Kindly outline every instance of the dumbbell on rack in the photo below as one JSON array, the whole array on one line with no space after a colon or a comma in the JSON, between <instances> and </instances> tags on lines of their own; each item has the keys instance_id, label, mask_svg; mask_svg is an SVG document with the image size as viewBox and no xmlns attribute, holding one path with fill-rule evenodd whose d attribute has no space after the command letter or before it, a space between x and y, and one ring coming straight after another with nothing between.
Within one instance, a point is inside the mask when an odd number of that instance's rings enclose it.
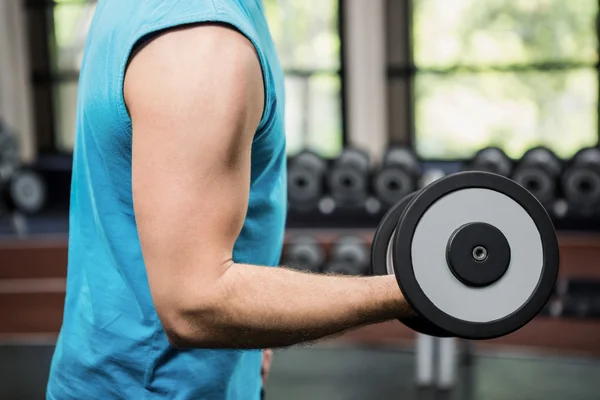
<instances>
[{"instance_id":1,"label":"dumbbell on rack","mask_svg":"<svg viewBox=\"0 0 600 400\"><path fill-rule=\"evenodd\" d=\"M490 339L508 334L524 326L542 310L553 292L558 272L559 251L556 235L551 221L543 206L531 193L515 182L499 175L483 172L462 172L449 175L406 197L391 208L381 221L374 236L371 254L372 272L377 275L394 274L407 302L413 310L413 316L400 321L417 332L432 336L458 337L468 339Z\"/></svg>"},{"instance_id":2,"label":"dumbbell on rack","mask_svg":"<svg viewBox=\"0 0 600 400\"><path fill-rule=\"evenodd\" d=\"M512 175L512 179L526 189L538 199L543 205L547 206L551 205L556 198L558 181L562 171L562 166L560 161L552 151L544 147L538 147L528 150L522 157Z\"/></svg>"},{"instance_id":3,"label":"dumbbell on rack","mask_svg":"<svg viewBox=\"0 0 600 400\"><path fill-rule=\"evenodd\" d=\"M488 147L477 152L469 164L467 169L475 171L480 171L494 173L502 176L509 177L511 174L513 166L512 162L502 149L495 147Z\"/></svg>"},{"instance_id":4,"label":"dumbbell on rack","mask_svg":"<svg viewBox=\"0 0 600 400\"><path fill-rule=\"evenodd\" d=\"M8 213L11 217L12 223L15 230L19 235L24 235L26 231L26 224L23 215L34 214L40 211L45 204L46 198L46 190L44 182L41 176L34 170L20 165L18 152L19 146L16 136L0 123L0 212Z\"/></svg>"},{"instance_id":5,"label":"dumbbell on rack","mask_svg":"<svg viewBox=\"0 0 600 400\"><path fill-rule=\"evenodd\" d=\"M342 236L334 242L331 252L331 260L324 269L324 272L338 274L360 276L369 275L369 253L368 248L365 242L361 237L355 236Z\"/></svg>"},{"instance_id":6,"label":"dumbbell on rack","mask_svg":"<svg viewBox=\"0 0 600 400\"><path fill-rule=\"evenodd\" d=\"M287 247L282 259L285 266L303 271L316 272L320 272L325 260L325 255L323 247L311 236L304 235L294 238Z\"/></svg>"},{"instance_id":7,"label":"dumbbell on rack","mask_svg":"<svg viewBox=\"0 0 600 400\"><path fill-rule=\"evenodd\" d=\"M44 181L38 173L31 169L25 168L20 168L13 174L3 189L0 189L6 208L10 211L17 211L24 214L29 215L38 213L44 206L46 199L46 189Z\"/></svg>"},{"instance_id":8,"label":"dumbbell on rack","mask_svg":"<svg viewBox=\"0 0 600 400\"><path fill-rule=\"evenodd\" d=\"M370 159L367 153L361 150L354 148L347 148L342 151L340 156L335 160L332 168L328 175L328 180L329 190L336 207L357 209L364 207L368 197L369 191Z\"/></svg>"},{"instance_id":9,"label":"dumbbell on rack","mask_svg":"<svg viewBox=\"0 0 600 400\"><path fill-rule=\"evenodd\" d=\"M561 300L559 313L561 317L588 319L593 319L600 318L600 280L587 278L570 278L560 282L558 286L557 293Z\"/></svg>"},{"instance_id":10,"label":"dumbbell on rack","mask_svg":"<svg viewBox=\"0 0 600 400\"><path fill-rule=\"evenodd\" d=\"M569 211L584 215L600 213L600 148L593 147L580 150L571 160L562 177L562 189L569 206Z\"/></svg>"},{"instance_id":11,"label":"dumbbell on rack","mask_svg":"<svg viewBox=\"0 0 600 400\"><path fill-rule=\"evenodd\" d=\"M385 154L381 168L374 176L373 183L373 189L378 200L388 208L410 193L417 190L420 177L422 172L419 161L414 153L409 149L401 147L390 148Z\"/></svg>"},{"instance_id":12,"label":"dumbbell on rack","mask_svg":"<svg viewBox=\"0 0 600 400\"><path fill-rule=\"evenodd\" d=\"M315 153L311 151L305 150L290 159L290 163L288 169L288 199L292 209L303 211L308 211L317 208L319 201L325 196L325 175L327 168L326 161Z\"/></svg>"}]
</instances>

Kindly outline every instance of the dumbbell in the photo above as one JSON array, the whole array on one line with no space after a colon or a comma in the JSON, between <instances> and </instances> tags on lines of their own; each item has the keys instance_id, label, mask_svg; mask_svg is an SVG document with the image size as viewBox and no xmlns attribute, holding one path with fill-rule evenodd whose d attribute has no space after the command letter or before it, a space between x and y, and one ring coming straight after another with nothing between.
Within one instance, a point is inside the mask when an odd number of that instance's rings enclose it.
<instances>
[{"instance_id":1,"label":"dumbbell","mask_svg":"<svg viewBox=\"0 0 600 400\"><path fill-rule=\"evenodd\" d=\"M399 147L389 149L384 156L381 169L375 174L373 182L373 188L376 196L385 206L390 206L401 200L405 196L417 189L419 180L421 176L421 168L418 160L416 156L410 149Z\"/></svg>"},{"instance_id":2,"label":"dumbbell","mask_svg":"<svg viewBox=\"0 0 600 400\"><path fill-rule=\"evenodd\" d=\"M542 310L553 292L558 272L559 249L554 227L544 208L534 196L520 185L505 177L491 173L470 171L448 175L406 197L391 208L381 221L374 235L371 253L372 272L376 275L394 274L405 299L413 311L413 316L400 320L413 330L427 335L471 339L490 339L508 334L524 326Z\"/></svg>"},{"instance_id":3,"label":"dumbbell","mask_svg":"<svg viewBox=\"0 0 600 400\"><path fill-rule=\"evenodd\" d=\"M341 207L358 208L364 205L368 195L369 178L370 170L370 160L368 154L361 150L354 148L346 148L336 160L328 176L328 182L331 195L336 204Z\"/></svg>"},{"instance_id":4,"label":"dumbbell","mask_svg":"<svg viewBox=\"0 0 600 400\"><path fill-rule=\"evenodd\" d=\"M0 184L8 181L16 169L19 163L19 156L18 152L19 146L18 141L13 133L9 131L7 127L0 122Z\"/></svg>"},{"instance_id":5,"label":"dumbbell","mask_svg":"<svg viewBox=\"0 0 600 400\"><path fill-rule=\"evenodd\" d=\"M326 161L315 153L311 151L306 150L291 158L288 170L288 199L292 208L303 210L309 210L315 208L318 204L319 200L324 196L325 188L325 174L327 167Z\"/></svg>"},{"instance_id":6,"label":"dumbbell","mask_svg":"<svg viewBox=\"0 0 600 400\"><path fill-rule=\"evenodd\" d=\"M562 301L562 309L560 315L561 317L576 318L586 319L591 317L592 311L592 303L593 299L589 297L581 296L567 296Z\"/></svg>"},{"instance_id":7,"label":"dumbbell","mask_svg":"<svg viewBox=\"0 0 600 400\"><path fill-rule=\"evenodd\" d=\"M312 236L300 236L293 239L286 249L283 259L283 263L291 268L297 269L302 271L319 272L325 260L325 256L323 248Z\"/></svg>"},{"instance_id":8,"label":"dumbbell","mask_svg":"<svg viewBox=\"0 0 600 400\"><path fill-rule=\"evenodd\" d=\"M558 179L562 171L562 166L560 161L552 151L544 147L536 147L526 152L519 162L517 167L514 172L512 179L530 192L544 205L549 205L556 197L557 185Z\"/></svg>"},{"instance_id":9,"label":"dumbbell","mask_svg":"<svg viewBox=\"0 0 600 400\"><path fill-rule=\"evenodd\" d=\"M595 147L580 150L572 159L568 167L563 174L562 183L563 192L569 204L576 210L591 210L595 208L600 208L600 148Z\"/></svg>"},{"instance_id":10,"label":"dumbbell","mask_svg":"<svg viewBox=\"0 0 600 400\"><path fill-rule=\"evenodd\" d=\"M8 182L1 186L0 191L6 207L11 211L17 211L24 214L35 214L42 210L46 201L46 186L43 179L38 173L31 169L25 168L21 168L14 172Z\"/></svg>"},{"instance_id":11,"label":"dumbbell","mask_svg":"<svg viewBox=\"0 0 600 400\"><path fill-rule=\"evenodd\" d=\"M510 176L513 167L512 162L502 149L495 147L486 147L475 154L468 168L470 170L488 172L498 174L506 177Z\"/></svg>"},{"instance_id":12,"label":"dumbbell","mask_svg":"<svg viewBox=\"0 0 600 400\"><path fill-rule=\"evenodd\" d=\"M337 239L332 248L331 255L331 261L325 269L325 272L339 274L360 276L369 274L369 252L364 239L356 236L344 236Z\"/></svg>"}]
</instances>

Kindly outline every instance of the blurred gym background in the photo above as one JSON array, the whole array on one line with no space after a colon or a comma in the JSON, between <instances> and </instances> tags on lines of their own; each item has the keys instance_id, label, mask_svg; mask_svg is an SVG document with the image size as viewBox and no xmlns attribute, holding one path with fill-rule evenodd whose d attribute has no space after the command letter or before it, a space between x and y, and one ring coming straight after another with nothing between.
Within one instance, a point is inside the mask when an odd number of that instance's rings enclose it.
<instances>
[{"instance_id":1,"label":"blurred gym background","mask_svg":"<svg viewBox=\"0 0 600 400\"><path fill-rule=\"evenodd\" d=\"M300 269L360 275L369 274L370 240L381 216L398 198L444 175L464 169L482 169L508 175L529 189L546 206L558 230L561 249L561 270L555 294L540 317L512 335L488 342L438 341L416 335L397 321L366 327L318 344L277 351L267 392L268 399L570 399L600 399L600 200L598 0L263 0L271 30L286 74L289 169L289 215L283 263ZM0 399L42 399L55 338L61 324L67 256L69 190L78 74L86 36L97 2L80 0L0 0Z\"/></svg>"}]
</instances>

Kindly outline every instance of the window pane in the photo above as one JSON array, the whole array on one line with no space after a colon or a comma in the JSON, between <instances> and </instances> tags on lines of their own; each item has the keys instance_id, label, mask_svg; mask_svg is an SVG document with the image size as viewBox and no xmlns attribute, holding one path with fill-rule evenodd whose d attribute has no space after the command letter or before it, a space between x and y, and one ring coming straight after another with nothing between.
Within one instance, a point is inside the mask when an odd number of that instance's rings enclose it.
<instances>
[{"instance_id":1,"label":"window pane","mask_svg":"<svg viewBox=\"0 0 600 400\"><path fill-rule=\"evenodd\" d=\"M75 133L76 111L78 84L76 82L65 82L55 84L53 89L54 119L54 123L56 139L56 145L59 151L67 152L71 152L73 148Z\"/></svg>"},{"instance_id":2,"label":"window pane","mask_svg":"<svg viewBox=\"0 0 600 400\"><path fill-rule=\"evenodd\" d=\"M287 76L285 81L286 91L286 119L285 124L287 143L287 154L294 154L306 147L305 138L306 123L304 122L306 97L306 80L300 77L291 76Z\"/></svg>"},{"instance_id":3,"label":"window pane","mask_svg":"<svg viewBox=\"0 0 600 400\"><path fill-rule=\"evenodd\" d=\"M597 59L597 41L595 24L598 8L598 0L510 0L413 0L413 37L414 59L417 67L446 67L454 65L499 65L544 62L566 61L588 63L595 63Z\"/></svg>"},{"instance_id":4,"label":"window pane","mask_svg":"<svg viewBox=\"0 0 600 400\"><path fill-rule=\"evenodd\" d=\"M72 0L64 1L58 1L54 8L53 16L54 18L54 32L55 48L51 48L51 52L53 56L53 65L56 71L79 71L83 57L83 53L88 32L96 6L95 2L87 5L85 0Z\"/></svg>"},{"instance_id":5,"label":"window pane","mask_svg":"<svg viewBox=\"0 0 600 400\"><path fill-rule=\"evenodd\" d=\"M286 76L286 122L287 150L288 154L294 154L305 148L311 149L325 157L335 157L342 149L342 138L340 92L340 77L336 74L320 74L311 76Z\"/></svg>"},{"instance_id":6,"label":"window pane","mask_svg":"<svg viewBox=\"0 0 600 400\"><path fill-rule=\"evenodd\" d=\"M340 62L340 43L337 16L338 12L338 0L263 0L266 15L271 33L275 42L282 65L286 69L338 69Z\"/></svg>"},{"instance_id":7,"label":"window pane","mask_svg":"<svg viewBox=\"0 0 600 400\"><path fill-rule=\"evenodd\" d=\"M417 74L415 81L415 101L417 148L420 155L426 158L462 158L472 156L478 149L490 145L496 145L505 149L510 156L520 157L527 148L537 145L547 145L563 157L569 157L581 147L596 144L598 140L597 121L598 82L596 70L590 68L559 72L495 72L476 74Z\"/></svg>"},{"instance_id":8,"label":"window pane","mask_svg":"<svg viewBox=\"0 0 600 400\"><path fill-rule=\"evenodd\" d=\"M342 146L342 125L340 90L340 79L338 75L316 75L310 78L309 111L310 117L308 123L309 128L307 142L309 147L325 157L335 157L341 152Z\"/></svg>"}]
</instances>

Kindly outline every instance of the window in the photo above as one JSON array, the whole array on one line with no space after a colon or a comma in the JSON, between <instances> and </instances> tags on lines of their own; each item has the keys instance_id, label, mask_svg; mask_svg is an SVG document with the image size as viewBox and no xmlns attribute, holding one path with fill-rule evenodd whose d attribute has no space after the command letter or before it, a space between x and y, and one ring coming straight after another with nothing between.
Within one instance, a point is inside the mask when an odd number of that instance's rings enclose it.
<instances>
[{"instance_id":1,"label":"window","mask_svg":"<svg viewBox=\"0 0 600 400\"><path fill-rule=\"evenodd\" d=\"M52 30L49 38L52 74L55 78L53 86L54 126L55 134L55 144L57 149L62 152L72 152L74 141L77 94L77 82L87 35L96 6L96 2L88 2L84 0L56 0L51 17L53 22L50 26Z\"/></svg>"},{"instance_id":2,"label":"window","mask_svg":"<svg viewBox=\"0 0 600 400\"><path fill-rule=\"evenodd\" d=\"M598 0L565 1L561 0L485 0L413 0L408 14L411 18L412 66L391 67L390 77L397 80L411 79L412 84L414 144L419 154L427 159L454 159L467 158L480 148L492 145L503 147L510 156L518 158L531 146L546 145L563 157L570 157L580 148L598 143L598 41L596 27Z\"/></svg>"},{"instance_id":3,"label":"window","mask_svg":"<svg viewBox=\"0 0 600 400\"><path fill-rule=\"evenodd\" d=\"M342 110L341 98L340 37L338 25L339 9L338 0L318 0L305 1L283 0L263 0L266 15L286 76L286 129L288 137L288 153L294 153L305 147L311 148L325 156L336 156L340 151L343 143ZM48 10L48 34L49 54L51 67L43 83L51 86L53 115L53 147L60 152L71 152L73 147L77 91L77 81L87 34L96 5L95 0L55 0L44 3Z\"/></svg>"},{"instance_id":4,"label":"window","mask_svg":"<svg viewBox=\"0 0 600 400\"><path fill-rule=\"evenodd\" d=\"M288 153L294 153L306 147L314 150L324 156L332 157L337 155L343 146L342 105L341 52L339 21L339 0L263 0L265 11L273 39L276 45L281 63L286 75L286 128L288 140Z\"/></svg>"}]
</instances>

